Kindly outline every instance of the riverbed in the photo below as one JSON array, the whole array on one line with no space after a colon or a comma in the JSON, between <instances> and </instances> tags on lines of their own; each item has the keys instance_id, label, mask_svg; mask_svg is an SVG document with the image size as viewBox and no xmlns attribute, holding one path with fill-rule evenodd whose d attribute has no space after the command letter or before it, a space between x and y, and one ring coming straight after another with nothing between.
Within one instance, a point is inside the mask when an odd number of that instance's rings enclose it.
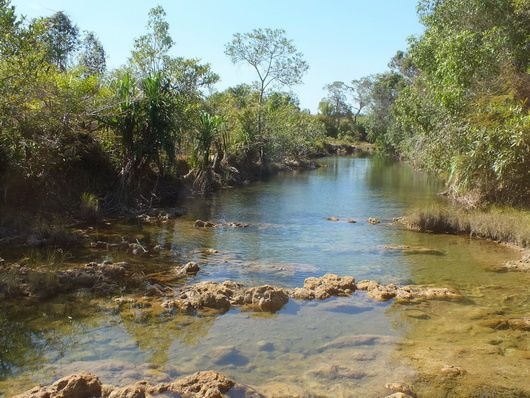
<instances>
[{"instance_id":1,"label":"riverbed","mask_svg":"<svg viewBox=\"0 0 530 398\"><path fill-rule=\"evenodd\" d=\"M400 285L429 284L457 289L464 299L456 301L426 301L408 304L372 301L361 293L319 301L291 301L275 315L231 309L227 314L170 315L146 313L140 307L121 312L112 306L112 298L99 298L80 292L38 304L2 303L0 310L0 390L7 397L41 383L46 385L63 376L80 371L94 371L104 383L122 385L143 379L158 383L200 370L218 370L270 397L383 397L389 393L384 384L399 381L412 384L419 397L530 397L530 333L526 330L489 327L491 320L529 317L530 311L530 273L494 272L495 267L520 255L514 248L461 236L426 234L407 231L391 222L415 208L442 202L443 184L435 178L412 169L408 165L372 156L325 158L318 170L284 173L242 188L224 190L207 199L188 199L183 204L187 214L163 224L113 222L95 227L92 233L101 239L125 236L143 242L154 242L163 249L155 256L141 257L112 248L84 248L64 255L62 267L102 260L134 262L148 273L194 260L200 264L200 272L184 282L236 280L250 286L270 284L282 287L302 286L305 278L330 273ZM195 228L194 220L249 223L247 228ZM393 250L404 245L428 250ZM368 222L370 216L381 220L377 225ZM447 371L449 365L460 371Z\"/></svg>"}]
</instances>

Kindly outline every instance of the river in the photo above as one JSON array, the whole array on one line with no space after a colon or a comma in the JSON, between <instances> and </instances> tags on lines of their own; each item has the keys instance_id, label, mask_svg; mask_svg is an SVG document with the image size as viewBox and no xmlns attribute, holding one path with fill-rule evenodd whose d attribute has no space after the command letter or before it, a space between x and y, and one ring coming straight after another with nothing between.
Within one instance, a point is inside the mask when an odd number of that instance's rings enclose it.
<instances>
[{"instance_id":1,"label":"river","mask_svg":"<svg viewBox=\"0 0 530 398\"><path fill-rule=\"evenodd\" d=\"M492 272L492 268L518 256L514 249L469 237L414 233L390 224L392 220L413 209L444 201L436 194L444 189L441 182L404 164L375 157L338 157L322 159L318 170L282 174L241 188L225 190L206 200L190 199L183 204L188 214L163 225L141 225L133 223L115 223L97 227L94 233L104 236L132 236L140 242L156 242L166 249L154 257L142 258L114 250L92 249L77 250L64 260L66 266L107 259L133 261L146 270L168 267L192 260L200 262L202 271L185 282L237 280L249 285L270 284L286 287L301 286L307 277L332 273L399 284L430 284L458 289L465 299L458 301L427 301L408 305L370 300L362 293L320 301L291 301L277 314L243 312L236 308L223 315L203 314L197 316L149 314L138 308L117 312L111 298L99 299L83 293L61 297L38 305L3 303L0 308L0 389L7 397L40 383L48 384L62 376L83 370L95 372L105 383L121 385L144 379L157 383L199 370L218 370L271 396L344 397L384 397L386 382L409 382L421 397L512 397L530 396L530 339L528 330L493 329L482 322L497 317L522 317L530 314L530 274ZM249 228L198 229L193 226L194 219L248 222ZM412 254L386 249L384 245L407 245L433 249L428 252ZM446 364L461 367L465 373L456 377L440 372ZM357 223L327 221L327 217L353 218ZM368 217L379 217L381 224L369 225Z\"/></svg>"}]
</instances>

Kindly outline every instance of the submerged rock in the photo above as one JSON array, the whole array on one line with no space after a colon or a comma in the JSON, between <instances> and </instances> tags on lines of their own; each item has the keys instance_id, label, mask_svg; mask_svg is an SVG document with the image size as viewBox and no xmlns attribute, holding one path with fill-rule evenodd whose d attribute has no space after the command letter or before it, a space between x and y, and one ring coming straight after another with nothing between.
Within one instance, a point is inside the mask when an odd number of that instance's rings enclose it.
<instances>
[{"instance_id":1,"label":"submerged rock","mask_svg":"<svg viewBox=\"0 0 530 398\"><path fill-rule=\"evenodd\" d=\"M129 264L124 262L113 263L109 261L101 263L92 262L78 268L56 271L51 271L43 267L34 268L16 263L9 266L4 272L10 276L9 286L5 291L7 297L14 298L27 297L31 298L46 299L65 293L70 293L82 289L89 289L95 294L109 294L122 288L141 286L141 277L133 272ZM4 290L0 280L0 291Z\"/></svg>"},{"instance_id":2,"label":"submerged rock","mask_svg":"<svg viewBox=\"0 0 530 398\"><path fill-rule=\"evenodd\" d=\"M481 322L482 325L494 329L499 330L503 330L510 329L515 330L530 331L530 318L499 318L495 319L491 319L487 320Z\"/></svg>"},{"instance_id":3,"label":"submerged rock","mask_svg":"<svg viewBox=\"0 0 530 398\"><path fill-rule=\"evenodd\" d=\"M291 295L292 297L297 299L312 300L314 299L323 300L333 296L350 296L356 289L355 278L351 276L347 276L341 277L334 274L327 274L320 278L312 277L305 279L303 288L296 288L292 290Z\"/></svg>"},{"instance_id":4,"label":"submerged rock","mask_svg":"<svg viewBox=\"0 0 530 398\"><path fill-rule=\"evenodd\" d=\"M500 272L508 272L512 271L517 272L530 272L530 253L527 252L521 259L509 261L499 267L494 269L495 271Z\"/></svg>"},{"instance_id":5,"label":"submerged rock","mask_svg":"<svg viewBox=\"0 0 530 398\"><path fill-rule=\"evenodd\" d=\"M439 250L420 246L399 245L397 244L389 244L383 246L383 249L390 252L400 252L407 255L421 254L443 256L445 253Z\"/></svg>"},{"instance_id":6,"label":"submerged rock","mask_svg":"<svg viewBox=\"0 0 530 398\"><path fill-rule=\"evenodd\" d=\"M47 387L36 387L13 398L146 398L160 395L165 396L204 398L223 398L234 391L234 396L242 398L259 398L263 396L250 387L235 382L221 373L213 371L202 371L169 383L164 383L153 385L145 381L140 381L124 387L103 386L98 378L92 374L84 373L68 376Z\"/></svg>"},{"instance_id":7,"label":"submerged rock","mask_svg":"<svg viewBox=\"0 0 530 398\"><path fill-rule=\"evenodd\" d=\"M385 384L385 388L393 392L394 394L390 395L390 397L398 397L396 396L409 397L416 398L416 395L412 390L410 386L404 383L387 383L389 384ZM398 395L396 395L397 392Z\"/></svg>"},{"instance_id":8,"label":"submerged rock","mask_svg":"<svg viewBox=\"0 0 530 398\"><path fill-rule=\"evenodd\" d=\"M278 382L271 381L264 385L259 388L259 389L266 397L271 398L304 398L308 396L306 392L301 387L294 384Z\"/></svg>"},{"instance_id":9,"label":"submerged rock","mask_svg":"<svg viewBox=\"0 0 530 398\"><path fill-rule=\"evenodd\" d=\"M216 224L208 221L198 220L196 220L194 224L195 227L200 228L213 228L217 226Z\"/></svg>"},{"instance_id":10,"label":"submerged rock","mask_svg":"<svg viewBox=\"0 0 530 398\"><path fill-rule=\"evenodd\" d=\"M452 377L461 376L467 373L463 368L457 366L451 365L446 365L441 369L441 373L444 375Z\"/></svg>"},{"instance_id":11,"label":"submerged rock","mask_svg":"<svg viewBox=\"0 0 530 398\"><path fill-rule=\"evenodd\" d=\"M216 223L214 223L210 221L196 220L194 224L195 227L200 228L218 228L222 227L239 228L245 228L249 226L250 224L238 222Z\"/></svg>"},{"instance_id":12,"label":"submerged rock","mask_svg":"<svg viewBox=\"0 0 530 398\"><path fill-rule=\"evenodd\" d=\"M309 371L308 374L311 378L316 378L323 379L329 381L343 378L348 379L353 379L357 380L362 379L369 375L364 371L350 366L343 366L327 364L325 365L321 365L314 368Z\"/></svg>"},{"instance_id":13,"label":"submerged rock","mask_svg":"<svg viewBox=\"0 0 530 398\"><path fill-rule=\"evenodd\" d=\"M176 268L175 273L179 276L187 276L191 275L192 276L197 274L200 270L200 269L199 265L195 262L189 262L184 265Z\"/></svg>"}]
</instances>

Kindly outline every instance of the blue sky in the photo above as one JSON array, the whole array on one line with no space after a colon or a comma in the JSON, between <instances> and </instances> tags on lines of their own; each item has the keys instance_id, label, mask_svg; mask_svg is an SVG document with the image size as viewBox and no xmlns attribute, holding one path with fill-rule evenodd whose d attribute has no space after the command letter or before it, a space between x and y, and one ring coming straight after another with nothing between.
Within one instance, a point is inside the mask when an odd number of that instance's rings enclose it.
<instances>
[{"instance_id":1,"label":"blue sky","mask_svg":"<svg viewBox=\"0 0 530 398\"><path fill-rule=\"evenodd\" d=\"M323 85L336 80L348 81L367 75L384 71L389 60L397 50L405 48L407 37L421 33L422 29L416 14L416 0L186 0L130 0L126 1L110 0L12 0L18 12L28 17L45 16L61 10L66 12L82 30L95 31L108 53L108 65L112 67L119 66L126 61L135 38L144 32L148 9L159 4L165 8L172 36L176 43L172 53L179 56L199 58L204 62L209 62L222 79L216 88L221 89L243 82L251 82L255 75L245 66L233 66L224 53L224 46L235 32L246 32L259 27L283 28L305 57L310 66L303 85L294 87L293 91L299 96L302 106L316 112L319 100L324 96Z\"/></svg>"}]
</instances>

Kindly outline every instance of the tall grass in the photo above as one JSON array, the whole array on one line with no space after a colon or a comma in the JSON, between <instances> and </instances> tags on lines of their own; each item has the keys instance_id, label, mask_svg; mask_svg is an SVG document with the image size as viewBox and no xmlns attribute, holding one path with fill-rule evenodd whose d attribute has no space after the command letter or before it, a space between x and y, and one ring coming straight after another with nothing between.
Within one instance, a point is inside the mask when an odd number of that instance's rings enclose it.
<instances>
[{"instance_id":1,"label":"tall grass","mask_svg":"<svg viewBox=\"0 0 530 398\"><path fill-rule=\"evenodd\" d=\"M462 234L517 245L521 247L530 247L530 211L510 208L499 208L493 207L486 210L465 210L460 208L435 206L430 208L418 210L402 219L402 223L408 228L417 231L439 233Z\"/></svg>"}]
</instances>

